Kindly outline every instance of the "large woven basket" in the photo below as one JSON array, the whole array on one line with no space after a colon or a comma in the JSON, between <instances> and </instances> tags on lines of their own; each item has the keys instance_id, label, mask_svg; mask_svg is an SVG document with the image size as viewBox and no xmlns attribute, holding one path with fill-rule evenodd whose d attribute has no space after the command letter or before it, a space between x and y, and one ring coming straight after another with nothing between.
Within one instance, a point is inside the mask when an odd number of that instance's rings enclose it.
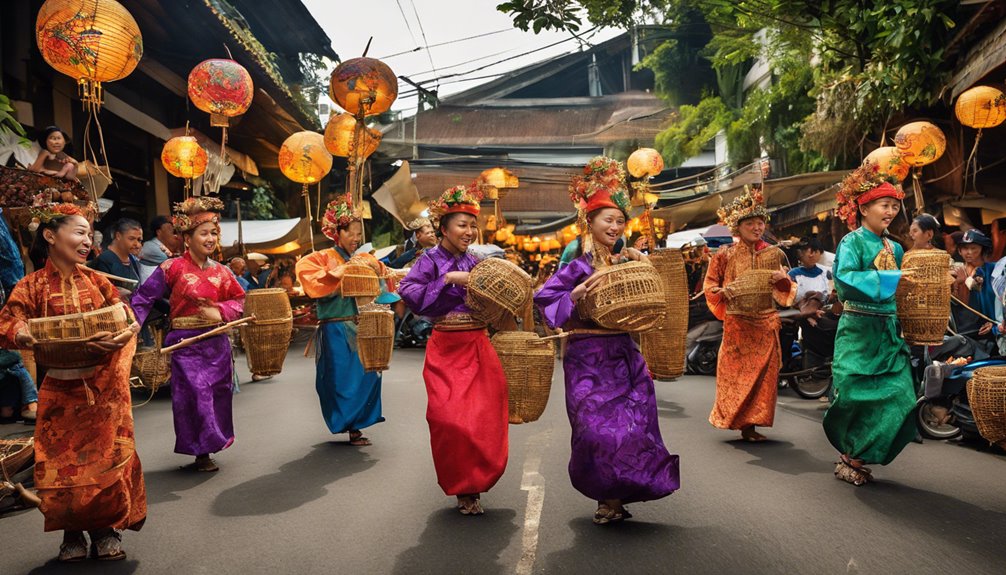
<instances>
[{"instance_id":1,"label":"large woven basket","mask_svg":"<svg viewBox=\"0 0 1006 575\"><path fill-rule=\"evenodd\" d=\"M132 369L133 373L139 380L139 386L154 393L162 386L169 381L171 376L170 363L170 354L161 354L159 346L138 349L133 357Z\"/></svg>"},{"instance_id":2,"label":"large woven basket","mask_svg":"<svg viewBox=\"0 0 1006 575\"><path fill-rule=\"evenodd\" d=\"M38 341L32 348L36 364L52 369L75 369L91 367L101 364L108 357L104 354L97 354L90 352L84 344L100 332L109 332L117 334L128 328L130 320L124 304L120 303L88 312L29 319L29 332Z\"/></svg>"},{"instance_id":3,"label":"large woven basket","mask_svg":"<svg viewBox=\"0 0 1006 575\"><path fill-rule=\"evenodd\" d=\"M991 443L996 444L1006 449L1006 366L994 366L976 369L971 380L967 383L967 396L980 434Z\"/></svg>"},{"instance_id":4,"label":"large woven basket","mask_svg":"<svg viewBox=\"0 0 1006 575\"><path fill-rule=\"evenodd\" d=\"M382 371L389 369L394 346L395 316L388 306L376 304L362 306L359 310L359 321L357 333L357 341L358 353L365 370L369 372Z\"/></svg>"},{"instance_id":5,"label":"large woven basket","mask_svg":"<svg viewBox=\"0 0 1006 575\"><path fill-rule=\"evenodd\" d=\"M372 267L356 259L351 259L345 265L344 274L340 282L340 289L342 297L353 297L372 298L378 296L381 292L380 279Z\"/></svg>"},{"instance_id":6,"label":"large woven basket","mask_svg":"<svg viewBox=\"0 0 1006 575\"><path fill-rule=\"evenodd\" d=\"M244 316L254 316L259 320L274 320L292 318L292 311L289 297L285 289L278 288L251 289L246 295L244 305Z\"/></svg>"},{"instance_id":7,"label":"large woven basket","mask_svg":"<svg viewBox=\"0 0 1006 575\"><path fill-rule=\"evenodd\" d=\"M532 297L532 281L530 276L514 263L500 258L488 258L478 263L471 271L467 287L466 303L476 317L497 328L506 324L505 319L511 319L522 314Z\"/></svg>"},{"instance_id":8,"label":"large woven basket","mask_svg":"<svg viewBox=\"0 0 1006 575\"><path fill-rule=\"evenodd\" d=\"M640 345L642 354L653 378L663 380L673 380L682 376L685 370L686 356L686 340L688 325L688 311L689 295L687 275L681 251L677 249L659 249L649 255L650 261L663 280L666 297L666 316L654 329L640 333Z\"/></svg>"},{"instance_id":9,"label":"large woven basket","mask_svg":"<svg viewBox=\"0 0 1006 575\"><path fill-rule=\"evenodd\" d=\"M605 268L599 271L600 277L594 289L577 302L577 309L581 317L588 317L603 328L629 332L645 331L655 328L665 317L666 298L663 280L652 264L634 261Z\"/></svg>"},{"instance_id":10,"label":"large woven basket","mask_svg":"<svg viewBox=\"0 0 1006 575\"><path fill-rule=\"evenodd\" d=\"M951 259L948 253L942 250L912 250L905 254L901 268L914 270L910 282L904 281L900 282L896 291L897 313L905 339L911 345L941 345L946 332L950 315L951 287L947 279L951 263Z\"/></svg>"},{"instance_id":11,"label":"large woven basket","mask_svg":"<svg viewBox=\"0 0 1006 575\"><path fill-rule=\"evenodd\" d=\"M9 481L12 476L23 468L33 458L34 452L34 441L32 437L23 437L25 438L7 439L0 439L0 470L3 480Z\"/></svg>"},{"instance_id":12,"label":"large woven basket","mask_svg":"<svg viewBox=\"0 0 1006 575\"><path fill-rule=\"evenodd\" d=\"M270 376L281 373L293 333L293 327L292 316L284 319L261 320L241 327L241 336L247 359L249 371L256 375Z\"/></svg>"},{"instance_id":13,"label":"large woven basket","mask_svg":"<svg viewBox=\"0 0 1006 575\"><path fill-rule=\"evenodd\" d=\"M776 270L750 269L743 272L732 282L728 286L733 293L733 298L727 302L727 313L737 315L760 315L775 309L772 294L773 287L770 279Z\"/></svg>"},{"instance_id":14,"label":"large woven basket","mask_svg":"<svg viewBox=\"0 0 1006 575\"><path fill-rule=\"evenodd\" d=\"M500 331L491 338L491 342L500 360L507 380L509 423L518 424L536 421L542 414L547 404L551 386L555 360L555 351L553 341L542 341L536 333L521 331Z\"/></svg>"}]
</instances>

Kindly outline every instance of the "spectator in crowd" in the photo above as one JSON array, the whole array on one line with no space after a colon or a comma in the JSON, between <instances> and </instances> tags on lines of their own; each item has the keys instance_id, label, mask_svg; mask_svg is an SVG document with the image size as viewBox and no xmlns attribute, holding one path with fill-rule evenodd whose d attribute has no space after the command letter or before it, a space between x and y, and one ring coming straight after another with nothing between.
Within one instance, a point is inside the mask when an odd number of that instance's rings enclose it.
<instances>
[{"instance_id":1,"label":"spectator in crowd","mask_svg":"<svg viewBox=\"0 0 1006 575\"><path fill-rule=\"evenodd\" d=\"M171 219L162 215L158 215L151 221L149 230L151 235L151 239L143 243L139 258L141 266L140 279L141 283L146 280L157 266L178 252L179 244Z\"/></svg>"},{"instance_id":2,"label":"spectator in crowd","mask_svg":"<svg viewBox=\"0 0 1006 575\"><path fill-rule=\"evenodd\" d=\"M142 227L137 221L127 218L121 218L114 223L109 230L111 237L107 250L103 251L99 256L88 264L91 268L101 272L136 281L130 288L113 281L117 286L123 299L127 299L139 282L140 264L138 258L133 254L141 249L142 243Z\"/></svg>"},{"instance_id":3,"label":"spectator in crowd","mask_svg":"<svg viewBox=\"0 0 1006 575\"><path fill-rule=\"evenodd\" d=\"M242 257L234 257L229 260L228 265L231 270L234 274L242 288L247 292L249 288L249 284L244 276L247 266L245 261Z\"/></svg>"},{"instance_id":4,"label":"spectator in crowd","mask_svg":"<svg viewBox=\"0 0 1006 575\"><path fill-rule=\"evenodd\" d=\"M983 233L975 228L962 233L961 240L956 242L958 252L964 263L957 266L956 280L953 286L953 292L957 300L964 303L966 307L957 302L953 302L952 311L957 333L977 339L986 352L991 351L991 341L995 335L992 329L997 326L981 316L994 317L995 311L995 296L992 285L992 274L996 262L987 260L991 255L992 241Z\"/></svg>"},{"instance_id":5,"label":"spectator in crowd","mask_svg":"<svg viewBox=\"0 0 1006 575\"><path fill-rule=\"evenodd\" d=\"M256 252L252 252L246 255L247 270L243 276L248 284L247 290L259 289L268 287L268 281L272 271L268 265L269 259L266 255Z\"/></svg>"}]
</instances>

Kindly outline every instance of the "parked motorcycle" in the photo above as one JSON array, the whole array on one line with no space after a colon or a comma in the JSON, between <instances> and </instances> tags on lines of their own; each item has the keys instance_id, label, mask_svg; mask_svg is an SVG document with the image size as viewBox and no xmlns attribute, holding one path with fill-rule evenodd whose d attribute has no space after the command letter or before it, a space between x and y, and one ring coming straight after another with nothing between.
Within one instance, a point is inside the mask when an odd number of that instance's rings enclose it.
<instances>
[{"instance_id":1,"label":"parked motorcycle","mask_svg":"<svg viewBox=\"0 0 1006 575\"><path fill-rule=\"evenodd\" d=\"M425 347L433 329L433 324L424 318L413 314L411 310L407 310L404 316L396 319L396 325L395 348L414 348Z\"/></svg>"},{"instance_id":2,"label":"parked motorcycle","mask_svg":"<svg viewBox=\"0 0 1006 575\"><path fill-rule=\"evenodd\" d=\"M723 322L717 319L708 308L705 298L703 296L689 302L689 327L686 337L686 373L696 375L715 375L716 371L719 350L723 334Z\"/></svg>"},{"instance_id":3,"label":"parked motorcycle","mask_svg":"<svg viewBox=\"0 0 1006 575\"><path fill-rule=\"evenodd\" d=\"M950 439L962 434L967 438L976 439L981 437L967 398L966 384L977 368L1006 365L1006 358L990 358L959 366L950 365L939 361L925 367L918 403L917 418L918 429L923 436L932 439Z\"/></svg>"},{"instance_id":4,"label":"parked motorcycle","mask_svg":"<svg viewBox=\"0 0 1006 575\"><path fill-rule=\"evenodd\" d=\"M817 319L817 326L811 326L806 320L801 318L801 310L789 309L780 312L780 319L783 324L783 330L789 330L794 334L799 333L799 338L794 337L793 344L790 350L784 350L784 362L779 375L780 387L790 387L801 397L807 399L816 399L825 395L829 392L832 382L832 365L838 318L828 313ZM826 306L825 311L830 311Z\"/></svg>"}]
</instances>

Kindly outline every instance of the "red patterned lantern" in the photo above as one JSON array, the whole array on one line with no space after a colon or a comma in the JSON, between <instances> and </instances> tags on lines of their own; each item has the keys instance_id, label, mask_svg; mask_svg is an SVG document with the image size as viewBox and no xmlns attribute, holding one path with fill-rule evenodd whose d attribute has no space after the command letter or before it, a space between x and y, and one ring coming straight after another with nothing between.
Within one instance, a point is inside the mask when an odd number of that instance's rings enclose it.
<instances>
[{"instance_id":1,"label":"red patterned lantern","mask_svg":"<svg viewBox=\"0 0 1006 575\"><path fill-rule=\"evenodd\" d=\"M191 136L180 136L169 139L164 145L161 156L162 163L167 171L173 176L189 180L202 176L206 171L208 160L207 152L200 146L195 138Z\"/></svg>"},{"instance_id":2,"label":"red patterned lantern","mask_svg":"<svg viewBox=\"0 0 1006 575\"><path fill-rule=\"evenodd\" d=\"M365 57L360 57L344 61L333 71L330 82L330 96L342 108L355 116L380 114L390 109L398 94L398 80L391 68L379 60Z\"/></svg>"},{"instance_id":3,"label":"red patterned lantern","mask_svg":"<svg viewBox=\"0 0 1006 575\"><path fill-rule=\"evenodd\" d=\"M334 156L349 157L354 151L359 159L365 159L375 152L379 146L382 138L381 131L364 126L358 131L357 126L357 121L349 112L331 116L324 133L324 141L326 149ZM355 147L354 139L359 133L361 144Z\"/></svg>"},{"instance_id":4,"label":"red patterned lantern","mask_svg":"<svg viewBox=\"0 0 1006 575\"><path fill-rule=\"evenodd\" d=\"M922 121L905 124L897 133L894 139L895 144L904 162L913 167L921 167L932 163L941 157L946 148L946 137L938 127L931 123Z\"/></svg>"},{"instance_id":5,"label":"red patterned lantern","mask_svg":"<svg viewBox=\"0 0 1006 575\"><path fill-rule=\"evenodd\" d=\"M58 71L77 80L83 102L98 107L103 102L101 83L125 78L134 70L143 54L142 37L138 26L128 10L115 0L47 0L40 9L36 21L36 41L45 61Z\"/></svg>"},{"instance_id":6,"label":"red patterned lantern","mask_svg":"<svg viewBox=\"0 0 1006 575\"><path fill-rule=\"evenodd\" d=\"M634 178L653 177L661 173L664 167L664 162L662 156L657 150L650 148L640 148L633 152L629 157L627 161L627 170Z\"/></svg>"},{"instance_id":7,"label":"red patterned lantern","mask_svg":"<svg viewBox=\"0 0 1006 575\"><path fill-rule=\"evenodd\" d=\"M250 75L247 70L236 61L227 59L210 59L202 62L192 69L188 78L188 95L197 108L211 115L211 125L218 127L228 127L229 118L244 114L250 107L254 94L254 86Z\"/></svg>"}]
</instances>

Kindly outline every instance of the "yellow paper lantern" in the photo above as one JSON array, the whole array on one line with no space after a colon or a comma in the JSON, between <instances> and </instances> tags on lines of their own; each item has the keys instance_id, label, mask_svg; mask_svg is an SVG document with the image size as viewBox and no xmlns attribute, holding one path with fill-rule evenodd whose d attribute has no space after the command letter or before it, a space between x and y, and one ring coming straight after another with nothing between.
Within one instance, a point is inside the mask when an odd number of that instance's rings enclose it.
<instances>
[{"instance_id":1,"label":"yellow paper lantern","mask_svg":"<svg viewBox=\"0 0 1006 575\"><path fill-rule=\"evenodd\" d=\"M904 162L913 167L921 167L932 163L941 157L946 148L946 138L942 131L931 122L919 121L904 125L895 135L894 142Z\"/></svg>"},{"instance_id":2,"label":"yellow paper lantern","mask_svg":"<svg viewBox=\"0 0 1006 575\"><path fill-rule=\"evenodd\" d=\"M483 171L480 175L480 180L489 185L499 189L519 188L519 179L514 173L501 167L495 167Z\"/></svg>"},{"instance_id":3,"label":"yellow paper lantern","mask_svg":"<svg viewBox=\"0 0 1006 575\"><path fill-rule=\"evenodd\" d=\"M85 103L100 106L103 100L101 83L122 79L134 70L142 56L143 50L141 33L134 19L125 7L113 0L47 0L41 7L36 20L36 41L45 61L58 71L77 80L81 97Z\"/></svg>"},{"instance_id":4,"label":"yellow paper lantern","mask_svg":"<svg viewBox=\"0 0 1006 575\"><path fill-rule=\"evenodd\" d=\"M640 148L633 152L629 157L627 161L627 170L635 178L652 177L660 174L664 167L664 162L662 156L657 150L650 148Z\"/></svg>"},{"instance_id":5,"label":"yellow paper lantern","mask_svg":"<svg viewBox=\"0 0 1006 575\"><path fill-rule=\"evenodd\" d=\"M164 145L161 156L162 164L171 175L188 180L200 177L206 172L208 157L207 152L200 146L195 138L191 136L179 136L169 139Z\"/></svg>"},{"instance_id":6,"label":"yellow paper lantern","mask_svg":"<svg viewBox=\"0 0 1006 575\"><path fill-rule=\"evenodd\" d=\"M398 94L398 80L392 69L378 59L364 57L344 61L333 71L330 81L330 97L345 110L354 115L373 115L382 113L390 109Z\"/></svg>"},{"instance_id":7,"label":"yellow paper lantern","mask_svg":"<svg viewBox=\"0 0 1006 575\"><path fill-rule=\"evenodd\" d=\"M906 178L910 170L910 166L904 162L897 148L893 146L879 147L864 158L864 163L868 161L879 166L879 170L881 174L889 175L895 177L900 183Z\"/></svg>"},{"instance_id":8,"label":"yellow paper lantern","mask_svg":"<svg viewBox=\"0 0 1006 575\"><path fill-rule=\"evenodd\" d=\"M969 127L980 129L995 127L1006 121L1006 94L996 88L988 86L978 86L961 93L955 105L955 115L962 124Z\"/></svg>"},{"instance_id":9,"label":"yellow paper lantern","mask_svg":"<svg viewBox=\"0 0 1006 575\"><path fill-rule=\"evenodd\" d=\"M333 160L332 156L326 149L323 136L317 132L309 131L302 131L293 134L286 139L282 145L278 154L279 166L283 174L292 181L306 185L318 182L331 170Z\"/></svg>"},{"instance_id":10,"label":"yellow paper lantern","mask_svg":"<svg viewBox=\"0 0 1006 575\"><path fill-rule=\"evenodd\" d=\"M228 118L242 115L248 110L252 103L254 95L254 84L248 71L238 62L228 59L208 59L195 66L190 72L187 84L187 94L197 108L211 115L211 125L218 127L227 127L229 123Z\"/></svg>"},{"instance_id":11,"label":"yellow paper lantern","mask_svg":"<svg viewBox=\"0 0 1006 575\"><path fill-rule=\"evenodd\" d=\"M324 132L324 141L326 149L334 156L349 157L353 151L354 139L357 133L357 121L349 112L331 116ZM360 132L361 136L361 144L355 151L358 158L367 158L377 150L382 138L381 132L375 129L364 126Z\"/></svg>"}]
</instances>

